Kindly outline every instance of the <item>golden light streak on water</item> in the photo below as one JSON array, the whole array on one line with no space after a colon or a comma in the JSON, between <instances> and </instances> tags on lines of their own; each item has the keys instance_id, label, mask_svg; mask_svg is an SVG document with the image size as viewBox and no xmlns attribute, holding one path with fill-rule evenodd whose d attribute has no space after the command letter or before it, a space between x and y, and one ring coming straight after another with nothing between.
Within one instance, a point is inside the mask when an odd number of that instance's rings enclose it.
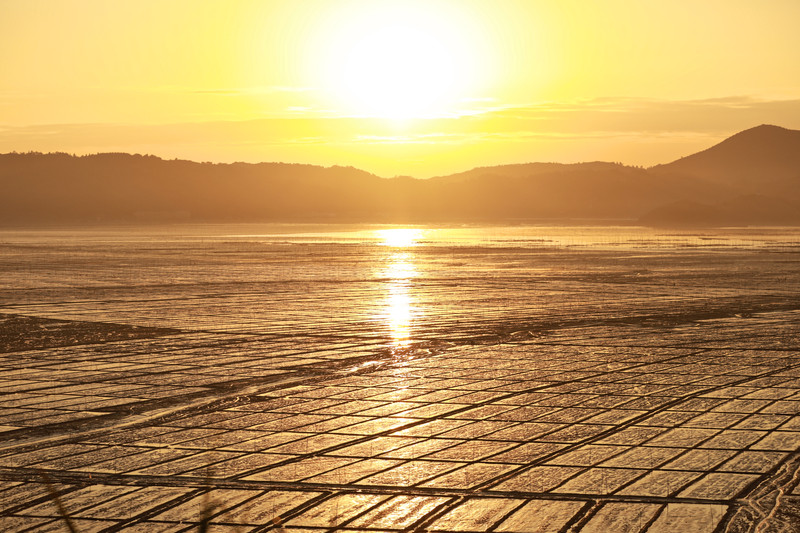
<instances>
[{"instance_id":1,"label":"golden light streak on water","mask_svg":"<svg viewBox=\"0 0 800 533\"><path fill-rule=\"evenodd\" d=\"M387 314L390 333L395 347L402 348L408 347L411 343L412 303L412 299L408 291L408 286L404 284L394 284L389 286L389 293L387 301Z\"/></svg>"},{"instance_id":2,"label":"golden light streak on water","mask_svg":"<svg viewBox=\"0 0 800 533\"><path fill-rule=\"evenodd\" d=\"M414 254L409 251L395 251L387 257L384 268L378 272L378 276L385 280L386 286L385 298L381 315L386 322L394 348L407 348L412 342L412 323L417 310L412 291L413 280L419 275L414 260ZM413 242L416 234L403 233L390 233L384 237L386 243Z\"/></svg>"},{"instance_id":3,"label":"golden light streak on water","mask_svg":"<svg viewBox=\"0 0 800 533\"><path fill-rule=\"evenodd\" d=\"M389 229L374 230L375 236L382 241L381 244L385 246L400 248L412 247L417 245L419 240L424 237L424 231L420 229L408 228L393 228Z\"/></svg>"}]
</instances>

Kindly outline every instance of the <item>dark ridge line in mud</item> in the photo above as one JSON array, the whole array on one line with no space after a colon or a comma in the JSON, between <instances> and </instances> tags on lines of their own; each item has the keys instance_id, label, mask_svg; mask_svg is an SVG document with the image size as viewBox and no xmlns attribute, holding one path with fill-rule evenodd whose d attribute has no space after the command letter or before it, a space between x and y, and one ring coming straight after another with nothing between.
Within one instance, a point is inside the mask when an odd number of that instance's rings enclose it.
<instances>
[{"instance_id":1,"label":"dark ridge line in mud","mask_svg":"<svg viewBox=\"0 0 800 533\"><path fill-rule=\"evenodd\" d=\"M372 494L454 497L474 497L500 499L507 498L530 498L560 501L575 501L598 500L634 503L696 503L741 506L742 502L737 500L625 495L614 494L562 493L527 491L477 491L473 489L440 488L415 486L368 485L245 480L210 478L206 476L157 476L102 473L86 473L63 471L45 471L30 467L7 468L3 466L0 470L0 480L36 483L42 482L42 472L57 483L74 485L78 488L95 485L129 486L136 487L156 486L167 487L192 487L200 489L313 491ZM25 502L24 507L31 505Z\"/></svg>"},{"instance_id":2,"label":"dark ridge line in mud","mask_svg":"<svg viewBox=\"0 0 800 533\"><path fill-rule=\"evenodd\" d=\"M207 492L207 490L195 489L138 514L123 520L118 524L104 528L104 532L120 531L124 528L181 504ZM77 486L57 488L52 486L53 492L1 510L0 516L12 516L16 513L35 505L53 502L54 497L62 498L92 484L78 484ZM47 473L47 481L42 477L42 473L38 472L38 482L49 485L52 478L51 471ZM61 514L61 518L46 525L62 524L66 527L63 521L65 515ZM78 518L73 515L69 518ZM37 482L36 479L29 482Z\"/></svg>"},{"instance_id":3,"label":"dark ridge line in mud","mask_svg":"<svg viewBox=\"0 0 800 533\"><path fill-rule=\"evenodd\" d=\"M605 349L614 348L632 348L646 350L655 348L660 349L670 349L674 350L685 349L715 350L740 351L773 352L797 352L800 348L800 344L798 347L772 348L762 348L727 346L704 346L695 342L688 342L685 344L661 344L657 345L641 344L609 345L596 342L591 342L581 343L572 341L566 342L548 341L550 342L533 342L528 344L554 347L561 346L566 346L579 348L596 347Z\"/></svg>"},{"instance_id":4,"label":"dark ridge line in mud","mask_svg":"<svg viewBox=\"0 0 800 533\"><path fill-rule=\"evenodd\" d=\"M573 532L580 532L583 528L596 514L605 504L606 502L596 499L584 506L562 530L562 531ZM649 522L640 527L640 532L646 532L656 517L652 517Z\"/></svg>"},{"instance_id":5,"label":"dark ridge line in mud","mask_svg":"<svg viewBox=\"0 0 800 533\"><path fill-rule=\"evenodd\" d=\"M361 339L365 344L382 342L373 336L366 337L356 334L327 334L323 335L305 334L278 334L247 331L218 331L206 329L184 329L129 325L109 322L77 321L44 318L0 312L0 353L8 353L53 348L107 343L160 337L178 334L203 333L213 335L247 335L241 342L256 338L285 339L314 338L352 340ZM734 300L723 307L685 312L657 313L652 312L636 316L604 317L600 319L582 318L569 319L565 318L537 320L502 320L492 328L490 320L484 327L479 326L467 335L459 334L458 327L448 328L452 331L438 331L429 333L437 338L423 340L434 345L452 343L468 345L506 342L520 338L533 338L559 329L608 325L626 325L670 327L706 320L730 318L749 318L757 314L800 310L800 302L767 302L755 304ZM73 339L48 336L32 343L25 342L21 339L33 333L42 333L48 325L61 326L55 333L65 336L65 330L72 335ZM95 335L104 333L114 335L110 338L99 338ZM8 321L17 331L8 332ZM310 350L302 353L312 353L316 350ZM387 338L383 342L392 342Z\"/></svg>"},{"instance_id":6,"label":"dark ridge line in mud","mask_svg":"<svg viewBox=\"0 0 800 533\"><path fill-rule=\"evenodd\" d=\"M106 527L102 531L109 533L121 531L132 525L145 521L181 504L185 503L198 496L207 492L203 490L194 490L166 501L158 505L138 513L123 520L117 524ZM200 525L199 531L203 532L208 531L208 524ZM198 513L197 519L199 523L202 519L202 513Z\"/></svg>"},{"instance_id":7,"label":"dark ridge line in mud","mask_svg":"<svg viewBox=\"0 0 800 533\"><path fill-rule=\"evenodd\" d=\"M737 306L729 305L724 307L680 313L651 313L634 316L627 316L596 319L579 318L571 319L564 318L554 319L512 319L484 320L472 330L464 327L453 326L446 329L428 332L415 332L421 343L434 347L441 346L499 344L521 340L532 339L561 329L591 327L610 325L627 325L651 327L675 327L707 320L715 320L731 318L746 319L769 313L800 311L800 303L770 302L766 303ZM382 341L374 336L367 336L356 334L319 334L307 333L299 334L263 333L247 331L227 331L223 333L274 339L291 340L306 338L334 339L343 341L361 339L367 345ZM205 329L184 331L212 334L219 334L223 332ZM382 342L391 343L392 338L384 338ZM459 334L459 330L469 330L468 334ZM314 350L297 353L313 353Z\"/></svg>"},{"instance_id":8,"label":"dark ridge line in mud","mask_svg":"<svg viewBox=\"0 0 800 533\"><path fill-rule=\"evenodd\" d=\"M249 533L264 533L268 531L274 531L277 533L284 533L287 531L282 527L282 524L294 518L319 505L325 501L334 497L336 493L329 491L323 491L321 494L305 502L285 513L284 513L270 523L261 526L257 526ZM316 530L320 533L332 531L329 527L329 529ZM371 510L368 508L357 516L361 516ZM403 531L406 532L410 531L410 528ZM362 531L368 532L368 530L362 529ZM311 531L317 533L313 530Z\"/></svg>"},{"instance_id":9,"label":"dark ridge line in mud","mask_svg":"<svg viewBox=\"0 0 800 533\"><path fill-rule=\"evenodd\" d=\"M334 341L352 341L352 337L348 336L326 334L322 335L305 334L301 335L282 335L253 332L236 332L196 329L159 328L104 322L53 319L24 315L12 315L18 317L39 321L45 321L59 325L89 326L98 325L117 326L121 328L128 328L143 332L143 335L82 342L78 341L68 341L9 351L4 352L2 342L4 332L0 329L0 354L5 354L61 348L110 344L121 342L164 338L172 336L188 336L200 334L205 334L218 337L217 339L210 338L189 346L161 347L156 352L162 354L192 348L200 347L207 348L240 344L246 344L255 340L266 339L283 339L316 338ZM359 344L354 344L353 348L371 348L391 342L391 339L377 339L373 338ZM319 347L296 351L292 354L312 354L319 351ZM4 326L2 320L3 315L12 316L11 314L0 311L0 327Z\"/></svg>"},{"instance_id":10,"label":"dark ridge line in mud","mask_svg":"<svg viewBox=\"0 0 800 533\"><path fill-rule=\"evenodd\" d=\"M0 312L0 354L25 351L105 343L161 337L181 332L177 329L130 325L107 322L63 320Z\"/></svg>"},{"instance_id":11,"label":"dark ridge line in mud","mask_svg":"<svg viewBox=\"0 0 800 533\"><path fill-rule=\"evenodd\" d=\"M743 319L752 318L758 315L777 312L800 311L800 303L791 303L754 305L745 309L739 308L716 309L700 312L664 314L649 314L631 317L605 318L601 320L582 319L528 322L523 327L521 322L512 322L513 325L497 329L479 336L459 337L450 336L444 337L451 342L460 342L465 345L482 344L489 342L528 337L534 338L539 335L544 335L561 329L593 327L611 325L628 325L665 328L685 325L702 321L732 318Z\"/></svg>"},{"instance_id":12,"label":"dark ridge line in mud","mask_svg":"<svg viewBox=\"0 0 800 533\"><path fill-rule=\"evenodd\" d=\"M77 300L56 300L33 302L8 303L0 306L0 310L7 309L13 312L16 307L50 307L60 305L71 305L77 303L95 303L99 304L118 303L144 303L178 301L225 298L230 296L230 291L215 293L204 293L200 295L186 295L171 297L142 297L92 298ZM195 282L183 284L178 283L130 286L114 285L116 286L91 287L96 291L130 290L132 288L143 290L155 288L166 288L207 287L214 284ZM51 289L2 289L0 294L10 292L30 293L37 290L46 291ZM285 284L287 282L277 281L255 282L260 284L275 283ZM239 294L263 294L254 290L247 292L242 292ZM229 285L234 285L247 282L230 282ZM62 290L58 292L66 292Z\"/></svg>"}]
</instances>

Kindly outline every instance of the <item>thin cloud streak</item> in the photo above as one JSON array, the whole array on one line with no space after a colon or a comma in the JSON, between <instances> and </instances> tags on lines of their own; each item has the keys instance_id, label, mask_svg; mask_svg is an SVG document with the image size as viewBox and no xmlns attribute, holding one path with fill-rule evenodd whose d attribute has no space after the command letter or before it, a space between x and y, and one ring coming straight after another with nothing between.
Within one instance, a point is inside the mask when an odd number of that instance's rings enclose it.
<instances>
[{"instance_id":1,"label":"thin cloud streak","mask_svg":"<svg viewBox=\"0 0 800 533\"><path fill-rule=\"evenodd\" d=\"M316 91L319 89L311 87L274 86L273 86L265 87L249 87L251 88L219 89L189 90L184 92L188 92L195 94L212 94L228 96L253 95L281 93L302 93ZM179 90L178 92L183 92Z\"/></svg>"},{"instance_id":2,"label":"thin cloud streak","mask_svg":"<svg viewBox=\"0 0 800 533\"><path fill-rule=\"evenodd\" d=\"M768 100L745 95L720 98L676 101L639 98L601 98L583 101L540 103L514 106L488 106L471 116L415 120L400 125L379 119L309 115L299 108L289 116L248 120L222 120L158 124L92 123L80 124L0 125L0 152L33 150L90 153L100 151L123 151L151 153L165 157L193 157L205 160L292 161L322 164L348 164L380 173L384 167L393 170L409 163L408 171L425 174L461 170L470 165L531 161L568 161L600 159L647 165L667 162L694 149L702 149L738 131L767 122L800 130L800 100ZM449 161L429 163L438 152L450 152Z\"/></svg>"}]
</instances>

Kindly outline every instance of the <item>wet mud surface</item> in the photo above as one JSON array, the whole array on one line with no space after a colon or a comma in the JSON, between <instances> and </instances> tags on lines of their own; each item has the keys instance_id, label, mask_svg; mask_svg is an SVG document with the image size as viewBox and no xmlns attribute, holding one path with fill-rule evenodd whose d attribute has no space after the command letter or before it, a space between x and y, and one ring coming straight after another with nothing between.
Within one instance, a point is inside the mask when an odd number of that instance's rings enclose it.
<instances>
[{"instance_id":1,"label":"wet mud surface","mask_svg":"<svg viewBox=\"0 0 800 533\"><path fill-rule=\"evenodd\" d=\"M269 531L793 531L800 518L800 335L800 247L632 246L436 245L409 247L254 239L96 241L87 237L65 245L29 234L6 236L0 247L0 528L5 531L62 531L66 514L78 531Z\"/></svg>"},{"instance_id":2,"label":"wet mud surface","mask_svg":"<svg viewBox=\"0 0 800 533\"><path fill-rule=\"evenodd\" d=\"M126 325L55 320L31 316L19 316L5 313L0 319L0 353L99 343L153 337L177 332L173 330L161 328L148 328Z\"/></svg>"}]
</instances>

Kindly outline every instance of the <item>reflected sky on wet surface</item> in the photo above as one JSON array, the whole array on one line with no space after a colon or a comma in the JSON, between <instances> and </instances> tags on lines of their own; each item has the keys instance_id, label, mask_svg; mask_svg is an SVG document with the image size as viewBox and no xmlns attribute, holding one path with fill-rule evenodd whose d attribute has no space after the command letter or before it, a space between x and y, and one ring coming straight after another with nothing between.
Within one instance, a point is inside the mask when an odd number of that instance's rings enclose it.
<instances>
[{"instance_id":1,"label":"reflected sky on wet surface","mask_svg":"<svg viewBox=\"0 0 800 533\"><path fill-rule=\"evenodd\" d=\"M383 279L386 287L385 302L380 314L377 318L385 320L394 349L408 348L412 341L413 320L421 311L419 304L412 294L412 285L419 274L416 266L414 249L418 246L418 242L424 235L424 231L417 229L396 228L390 229L376 230L375 235L382 240L380 244L387 247L390 251L377 275L378 278Z\"/></svg>"}]
</instances>

